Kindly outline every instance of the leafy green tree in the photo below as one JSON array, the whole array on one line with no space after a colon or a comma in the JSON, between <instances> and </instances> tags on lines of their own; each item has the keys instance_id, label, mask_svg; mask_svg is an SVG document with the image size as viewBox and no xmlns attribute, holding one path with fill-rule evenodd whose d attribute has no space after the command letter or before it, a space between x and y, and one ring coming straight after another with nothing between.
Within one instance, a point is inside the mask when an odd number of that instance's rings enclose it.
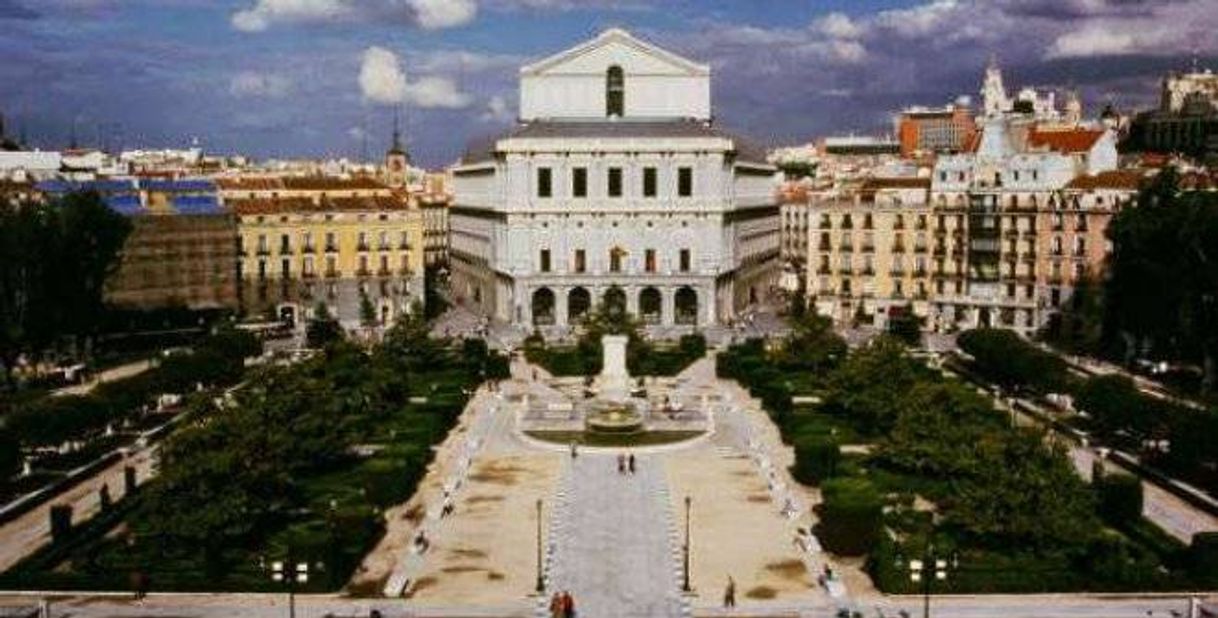
<instances>
[{"instance_id":1,"label":"leafy green tree","mask_svg":"<svg viewBox=\"0 0 1218 618\"><path fill-rule=\"evenodd\" d=\"M1024 547L1036 551L1074 547L1087 542L1098 528L1092 494L1074 470L1060 446L1046 447L1043 435L1030 431L1019 430L992 434L976 445L976 463L971 475L957 482L946 513L950 522L982 544L992 547Z\"/></svg>"},{"instance_id":2,"label":"leafy green tree","mask_svg":"<svg viewBox=\"0 0 1218 618\"><path fill-rule=\"evenodd\" d=\"M828 551L840 556L856 556L865 554L877 545L882 535L883 499L880 493L869 480L857 478L834 478L824 482L822 486L823 502L819 510L819 522L816 528L817 536Z\"/></svg>"},{"instance_id":3,"label":"leafy green tree","mask_svg":"<svg viewBox=\"0 0 1218 618\"><path fill-rule=\"evenodd\" d=\"M1142 518L1143 502L1143 490L1140 478L1127 474L1108 474L1096 479L1094 484L1098 495L1098 508L1101 517L1110 524L1118 527L1135 524Z\"/></svg>"},{"instance_id":4,"label":"leafy green tree","mask_svg":"<svg viewBox=\"0 0 1218 618\"><path fill-rule=\"evenodd\" d=\"M912 304L907 304L903 306L890 308L887 324L887 332L891 336L911 347L916 347L921 345L923 320L914 311Z\"/></svg>"},{"instance_id":5,"label":"leafy green tree","mask_svg":"<svg viewBox=\"0 0 1218 618\"><path fill-rule=\"evenodd\" d=\"M379 321L375 307L366 292L361 291L360 296L360 303L359 308L361 324L366 327L372 327L377 325Z\"/></svg>"},{"instance_id":6,"label":"leafy green tree","mask_svg":"<svg viewBox=\"0 0 1218 618\"><path fill-rule=\"evenodd\" d=\"M991 402L960 384L944 382L929 383L923 382L913 386L898 404L897 417L891 432L879 444L878 456L883 461L900 470L936 478L957 478L973 473L979 465L974 447L989 434L1006 430L1006 423L993 409Z\"/></svg>"},{"instance_id":7,"label":"leafy green tree","mask_svg":"<svg viewBox=\"0 0 1218 618\"><path fill-rule=\"evenodd\" d=\"M1138 207L1123 209L1114 219L1107 232L1113 247L1105 295L1106 324L1134 344L1126 347L1127 360L1145 346L1159 356L1198 360L1203 368L1202 392L1212 393L1218 371L1218 264L1215 249L1218 245L1218 196L1210 192L1181 192L1175 169L1169 168L1161 172L1149 186L1140 193Z\"/></svg>"},{"instance_id":8,"label":"leafy green tree","mask_svg":"<svg viewBox=\"0 0 1218 618\"><path fill-rule=\"evenodd\" d=\"M324 302L318 304L315 310L314 315L308 322L306 326L306 341L308 346L312 348L322 348L343 339L343 332L338 320L333 318Z\"/></svg>"},{"instance_id":9,"label":"leafy green tree","mask_svg":"<svg viewBox=\"0 0 1218 618\"><path fill-rule=\"evenodd\" d=\"M1111 435L1119 431L1132 431L1141 435L1147 435L1153 427L1165 420L1166 414L1164 408L1158 401L1142 394L1130 378L1120 375L1096 376L1085 381L1076 392L1074 402L1076 408L1088 413L1100 432Z\"/></svg>"},{"instance_id":10,"label":"leafy green tree","mask_svg":"<svg viewBox=\"0 0 1218 618\"><path fill-rule=\"evenodd\" d=\"M792 468L793 476L798 482L813 486L818 485L836 475L841 459L841 453L839 444L829 436L819 435L806 435L797 439L794 445L795 462Z\"/></svg>"},{"instance_id":11,"label":"leafy green tree","mask_svg":"<svg viewBox=\"0 0 1218 618\"><path fill-rule=\"evenodd\" d=\"M888 337L878 337L854 352L829 376L830 393L825 400L829 409L838 411L851 419L861 432L867 435L881 435L891 429L896 419L898 409L910 390L921 381L927 379L927 369L909 356L904 345Z\"/></svg>"},{"instance_id":12,"label":"leafy green tree","mask_svg":"<svg viewBox=\"0 0 1218 618\"><path fill-rule=\"evenodd\" d=\"M789 320L792 332L782 345L779 362L794 369L803 369L816 373L831 369L846 357L848 349L846 342L833 330L833 324L830 319L812 312L807 312L801 317L792 316Z\"/></svg>"},{"instance_id":13,"label":"leafy green tree","mask_svg":"<svg viewBox=\"0 0 1218 618\"><path fill-rule=\"evenodd\" d=\"M1063 391L1067 387L1068 369L1065 362L1059 356L1041 350L1010 330L985 328L966 331L959 336L957 342L960 348L974 358L973 366L986 377L1008 390L1028 389L1043 393Z\"/></svg>"}]
</instances>

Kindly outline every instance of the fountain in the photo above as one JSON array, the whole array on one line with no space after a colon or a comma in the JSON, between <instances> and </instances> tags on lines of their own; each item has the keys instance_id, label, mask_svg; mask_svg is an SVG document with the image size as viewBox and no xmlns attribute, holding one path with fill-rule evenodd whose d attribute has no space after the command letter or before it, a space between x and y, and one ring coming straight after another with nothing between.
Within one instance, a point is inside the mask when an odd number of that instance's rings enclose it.
<instances>
[{"instance_id":1,"label":"fountain","mask_svg":"<svg viewBox=\"0 0 1218 618\"><path fill-rule=\"evenodd\" d=\"M602 369L597 376L581 380L574 378L558 378L551 381L553 386L568 397L568 402L551 402L522 419L522 429L528 436L565 445L575 442L596 446L637 446L680 442L703 434L709 428L704 409L678 417L673 413L682 407L670 399L672 379L653 380L646 392L638 393L626 365L628 337L621 335L607 335L602 338ZM648 400L648 391L656 402ZM664 403L661 410L660 396Z\"/></svg>"}]
</instances>

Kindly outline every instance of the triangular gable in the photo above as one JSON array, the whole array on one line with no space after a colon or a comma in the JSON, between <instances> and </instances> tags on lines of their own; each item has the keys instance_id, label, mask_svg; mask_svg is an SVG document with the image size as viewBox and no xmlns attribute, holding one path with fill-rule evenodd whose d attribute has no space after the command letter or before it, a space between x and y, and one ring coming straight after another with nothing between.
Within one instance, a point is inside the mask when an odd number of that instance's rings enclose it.
<instances>
[{"instance_id":1,"label":"triangular gable","mask_svg":"<svg viewBox=\"0 0 1218 618\"><path fill-rule=\"evenodd\" d=\"M521 75L538 75L555 72L556 67L575 63L582 58L618 45L628 48L655 62L672 67L676 72L699 76L707 76L710 72L709 66L696 63L635 37L625 30L614 28L605 31L595 38L570 49L525 66L520 69Z\"/></svg>"}]
</instances>

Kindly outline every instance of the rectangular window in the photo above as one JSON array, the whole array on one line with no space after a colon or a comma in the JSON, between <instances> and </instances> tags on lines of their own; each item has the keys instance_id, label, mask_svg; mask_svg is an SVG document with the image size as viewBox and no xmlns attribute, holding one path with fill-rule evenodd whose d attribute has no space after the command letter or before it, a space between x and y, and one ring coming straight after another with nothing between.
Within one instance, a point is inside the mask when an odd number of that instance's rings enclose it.
<instances>
[{"instance_id":1,"label":"rectangular window","mask_svg":"<svg viewBox=\"0 0 1218 618\"><path fill-rule=\"evenodd\" d=\"M657 196L657 169L654 167L646 167L643 171L643 193L644 197L652 198Z\"/></svg>"},{"instance_id":2,"label":"rectangular window","mask_svg":"<svg viewBox=\"0 0 1218 618\"><path fill-rule=\"evenodd\" d=\"M610 260L610 265L609 270L613 273L619 273L622 269L622 251L616 248L610 250L609 256Z\"/></svg>"},{"instance_id":3,"label":"rectangular window","mask_svg":"<svg viewBox=\"0 0 1218 618\"><path fill-rule=\"evenodd\" d=\"M575 251L574 262L574 271L577 273L582 273L586 272L586 254L584 249L578 249Z\"/></svg>"},{"instance_id":4,"label":"rectangular window","mask_svg":"<svg viewBox=\"0 0 1218 618\"><path fill-rule=\"evenodd\" d=\"M622 197L622 168L613 167L608 169L608 197Z\"/></svg>"},{"instance_id":5,"label":"rectangular window","mask_svg":"<svg viewBox=\"0 0 1218 618\"><path fill-rule=\"evenodd\" d=\"M682 167L678 169L678 197L688 197L692 196L693 188L693 170L689 167Z\"/></svg>"},{"instance_id":6,"label":"rectangular window","mask_svg":"<svg viewBox=\"0 0 1218 618\"><path fill-rule=\"evenodd\" d=\"M537 169L537 196L540 198L550 198L552 195L552 170L547 167L542 167Z\"/></svg>"},{"instance_id":7,"label":"rectangular window","mask_svg":"<svg viewBox=\"0 0 1218 618\"><path fill-rule=\"evenodd\" d=\"M540 272L547 273L551 271L551 255L550 250L546 249L540 250Z\"/></svg>"},{"instance_id":8,"label":"rectangular window","mask_svg":"<svg viewBox=\"0 0 1218 618\"><path fill-rule=\"evenodd\" d=\"M656 250L652 249L645 249L645 271L648 273L654 273L657 271L656 254Z\"/></svg>"},{"instance_id":9,"label":"rectangular window","mask_svg":"<svg viewBox=\"0 0 1218 618\"><path fill-rule=\"evenodd\" d=\"M577 167L572 170L572 193L573 197L582 198L587 197L587 168L581 167Z\"/></svg>"},{"instance_id":10,"label":"rectangular window","mask_svg":"<svg viewBox=\"0 0 1218 618\"><path fill-rule=\"evenodd\" d=\"M681 249L679 253L679 270L682 272L689 272L691 268L691 257L689 249Z\"/></svg>"}]
</instances>

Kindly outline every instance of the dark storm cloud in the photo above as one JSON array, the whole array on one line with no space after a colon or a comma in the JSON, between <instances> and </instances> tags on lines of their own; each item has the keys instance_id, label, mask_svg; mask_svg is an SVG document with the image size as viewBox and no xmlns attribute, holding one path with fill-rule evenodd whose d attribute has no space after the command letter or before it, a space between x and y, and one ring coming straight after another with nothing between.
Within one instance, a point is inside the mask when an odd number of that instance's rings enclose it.
<instances>
[{"instance_id":1,"label":"dark storm cloud","mask_svg":"<svg viewBox=\"0 0 1218 618\"><path fill-rule=\"evenodd\" d=\"M17 0L0 0L0 20L31 20L39 18L40 14L22 4Z\"/></svg>"}]
</instances>

